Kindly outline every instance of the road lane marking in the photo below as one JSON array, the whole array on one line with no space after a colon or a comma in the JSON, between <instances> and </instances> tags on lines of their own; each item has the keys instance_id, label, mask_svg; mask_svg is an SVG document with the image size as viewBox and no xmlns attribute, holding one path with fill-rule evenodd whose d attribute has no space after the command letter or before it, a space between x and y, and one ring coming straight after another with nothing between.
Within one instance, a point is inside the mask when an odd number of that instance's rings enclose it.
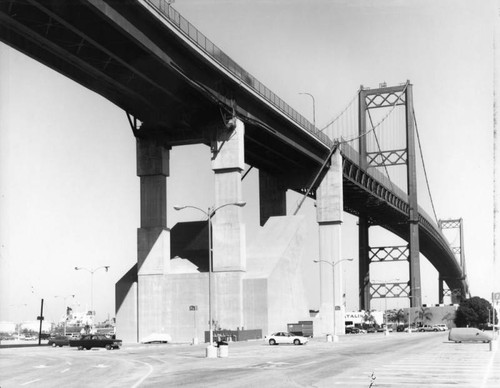
<instances>
[{"instance_id":1,"label":"road lane marking","mask_svg":"<svg viewBox=\"0 0 500 388\"><path fill-rule=\"evenodd\" d=\"M136 388L140 386L140 384L146 380L153 371L153 367L151 364L144 362L136 360L134 360L134 361L145 365L149 367L149 371L135 383L132 387L132 388Z\"/></svg>"},{"instance_id":2,"label":"road lane marking","mask_svg":"<svg viewBox=\"0 0 500 388\"><path fill-rule=\"evenodd\" d=\"M71 369L69 368L67 368L63 370L59 373L64 373L68 371L69 370Z\"/></svg>"},{"instance_id":3,"label":"road lane marking","mask_svg":"<svg viewBox=\"0 0 500 388\"><path fill-rule=\"evenodd\" d=\"M489 362L487 366L487 372L485 373L483 378L481 387L485 387L487 383L487 381L489 377L492 373L493 362L495 357L496 351L497 353L498 349L497 347L491 354L490 357Z\"/></svg>"},{"instance_id":4,"label":"road lane marking","mask_svg":"<svg viewBox=\"0 0 500 388\"><path fill-rule=\"evenodd\" d=\"M28 385L41 380L40 378L38 379L32 380L24 383L20 385L23 386Z\"/></svg>"},{"instance_id":5,"label":"road lane marking","mask_svg":"<svg viewBox=\"0 0 500 388\"><path fill-rule=\"evenodd\" d=\"M39 369L46 368L49 366L45 365L41 364L43 365L34 366L34 368Z\"/></svg>"}]
</instances>

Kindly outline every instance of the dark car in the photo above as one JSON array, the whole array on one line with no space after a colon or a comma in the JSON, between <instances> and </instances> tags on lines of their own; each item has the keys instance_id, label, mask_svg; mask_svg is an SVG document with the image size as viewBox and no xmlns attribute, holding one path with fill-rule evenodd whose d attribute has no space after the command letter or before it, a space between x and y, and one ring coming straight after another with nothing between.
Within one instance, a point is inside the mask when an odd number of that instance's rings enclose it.
<instances>
[{"instance_id":1,"label":"dark car","mask_svg":"<svg viewBox=\"0 0 500 388\"><path fill-rule=\"evenodd\" d=\"M360 333L360 329L356 327L346 327L345 329L345 333L348 334L356 334Z\"/></svg>"},{"instance_id":2,"label":"dark car","mask_svg":"<svg viewBox=\"0 0 500 388\"><path fill-rule=\"evenodd\" d=\"M123 341L119 340L113 339L108 336L99 334L86 334L88 335L83 335L78 339L71 339L69 342L70 347L77 347L79 351L85 349L89 350L96 347L106 348L108 350L114 349L118 349L121 345Z\"/></svg>"},{"instance_id":3,"label":"dark car","mask_svg":"<svg viewBox=\"0 0 500 388\"><path fill-rule=\"evenodd\" d=\"M61 335L57 335L57 336L50 337L48 341L48 345L54 347L60 347L69 345L69 338L66 336Z\"/></svg>"}]
</instances>

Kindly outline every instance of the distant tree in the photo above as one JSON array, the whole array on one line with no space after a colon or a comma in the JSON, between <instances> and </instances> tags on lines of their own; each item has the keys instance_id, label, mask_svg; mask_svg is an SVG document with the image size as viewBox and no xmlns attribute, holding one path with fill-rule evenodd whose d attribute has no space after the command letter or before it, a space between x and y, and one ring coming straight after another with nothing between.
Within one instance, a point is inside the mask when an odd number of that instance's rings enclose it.
<instances>
[{"instance_id":1,"label":"distant tree","mask_svg":"<svg viewBox=\"0 0 500 388\"><path fill-rule=\"evenodd\" d=\"M402 322L404 323L406 318L406 314L404 310L402 309L398 309L396 312L396 320L398 324Z\"/></svg>"},{"instance_id":2,"label":"distant tree","mask_svg":"<svg viewBox=\"0 0 500 388\"><path fill-rule=\"evenodd\" d=\"M455 312L451 313L448 313L442 317L442 321L449 327L450 327L450 323L453 323L455 318Z\"/></svg>"},{"instance_id":3,"label":"distant tree","mask_svg":"<svg viewBox=\"0 0 500 388\"><path fill-rule=\"evenodd\" d=\"M406 317L406 315L403 309L393 309L387 311L387 321L390 322L399 324L400 322L404 322Z\"/></svg>"},{"instance_id":4,"label":"distant tree","mask_svg":"<svg viewBox=\"0 0 500 388\"><path fill-rule=\"evenodd\" d=\"M482 298L478 297L472 297L461 302L456 312L455 318L454 322L457 327L478 327L487 323L489 316L489 311L492 307L490 303L486 300Z\"/></svg>"},{"instance_id":5,"label":"distant tree","mask_svg":"<svg viewBox=\"0 0 500 388\"><path fill-rule=\"evenodd\" d=\"M375 323L375 319L371 312L372 311L364 311L363 321L364 321L365 326L371 326Z\"/></svg>"},{"instance_id":6,"label":"distant tree","mask_svg":"<svg viewBox=\"0 0 500 388\"><path fill-rule=\"evenodd\" d=\"M420 310L416 312L417 316L417 319L422 322L424 322L431 321L433 316L433 315L429 308L425 307L422 306Z\"/></svg>"}]
</instances>

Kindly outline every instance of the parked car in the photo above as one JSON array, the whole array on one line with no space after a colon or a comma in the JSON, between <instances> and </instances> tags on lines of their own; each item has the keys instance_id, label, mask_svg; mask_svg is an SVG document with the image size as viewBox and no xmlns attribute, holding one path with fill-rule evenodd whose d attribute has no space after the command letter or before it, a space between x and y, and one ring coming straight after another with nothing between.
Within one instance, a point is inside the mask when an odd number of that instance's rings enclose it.
<instances>
[{"instance_id":1,"label":"parked car","mask_svg":"<svg viewBox=\"0 0 500 388\"><path fill-rule=\"evenodd\" d=\"M435 333L439 329L432 325L424 324L426 325L421 326L418 330L418 331L423 332L435 331Z\"/></svg>"},{"instance_id":2,"label":"parked car","mask_svg":"<svg viewBox=\"0 0 500 388\"><path fill-rule=\"evenodd\" d=\"M277 332L265 337L264 340L268 342L269 345L288 344L301 345L307 343L309 339L306 337L295 335L291 333L285 332Z\"/></svg>"},{"instance_id":3,"label":"parked car","mask_svg":"<svg viewBox=\"0 0 500 388\"><path fill-rule=\"evenodd\" d=\"M439 331L447 331L448 329L447 325L443 324L435 324L434 327Z\"/></svg>"},{"instance_id":4,"label":"parked car","mask_svg":"<svg viewBox=\"0 0 500 388\"><path fill-rule=\"evenodd\" d=\"M482 331L476 328L451 328L449 334L448 339L457 343L464 342L473 341L486 342L484 343L490 342L493 338L492 334L487 332Z\"/></svg>"},{"instance_id":5,"label":"parked car","mask_svg":"<svg viewBox=\"0 0 500 388\"><path fill-rule=\"evenodd\" d=\"M366 329L366 332L369 333L375 333L376 331L377 330L373 327L370 327Z\"/></svg>"},{"instance_id":6,"label":"parked car","mask_svg":"<svg viewBox=\"0 0 500 388\"><path fill-rule=\"evenodd\" d=\"M345 329L345 333L348 334L356 334L360 333L360 329L355 327L346 327Z\"/></svg>"},{"instance_id":7,"label":"parked car","mask_svg":"<svg viewBox=\"0 0 500 388\"><path fill-rule=\"evenodd\" d=\"M48 345L54 347L60 347L69 345L69 338L66 336L62 335L58 335L49 338Z\"/></svg>"},{"instance_id":8,"label":"parked car","mask_svg":"<svg viewBox=\"0 0 500 388\"><path fill-rule=\"evenodd\" d=\"M105 348L109 350L116 348L118 349L121 345L122 341L120 340L113 339L105 335L93 334L86 334L88 335L83 335L78 339L70 339L69 342L70 347L76 347L80 350L86 349L88 350L92 348L99 347Z\"/></svg>"},{"instance_id":9,"label":"parked car","mask_svg":"<svg viewBox=\"0 0 500 388\"><path fill-rule=\"evenodd\" d=\"M172 339L170 335L165 333L153 333L143 338L141 342L145 344L160 343L167 343L172 341Z\"/></svg>"}]
</instances>

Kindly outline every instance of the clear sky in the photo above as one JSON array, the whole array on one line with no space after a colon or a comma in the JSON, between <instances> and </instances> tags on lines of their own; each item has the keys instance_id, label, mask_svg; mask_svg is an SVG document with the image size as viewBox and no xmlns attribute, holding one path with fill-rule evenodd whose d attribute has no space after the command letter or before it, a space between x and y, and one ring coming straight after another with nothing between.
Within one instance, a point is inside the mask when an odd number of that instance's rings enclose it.
<instances>
[{"instance_id":1,"label":"clear sky","mask_svg":"<svg viewBox=\"0 0 500 388\"><path fill-rule=\"evenodd\" d=\"M493 232L493 15L493 1L455 0L239 0L175 0L174 7L238 63L298 111L312 120L311 100L300 91L315 95L318 128L327 123L351 100L360 85L377 87L381 81L391 85L410 80L414 86L414 105L433 198L439 218L463 218L465 225L465 250L471 293L488 299L494 286L492 276ZM57 319L64 311L64 296L79 310L90 306L90 273L73 270L75 266L93 268L110 264L110 272L96 271L94 277L94 305L99 320L114 315L114 284L136 261L136 230L139 225L139 180L135 174L135 141L126 119L125 113L101 97L0 43L0 320L34 319L39 314L40 297L45 299L47 319ZM213 181L208 147L175 147L171 153L171 175L168 181L168 204L189 204L207 208L213 201ZM317 229L312 201L307 201L302 211L310 228L310 259L303 266L311 308L318 308L317 269L311 259L317 258ZM257 175L254 170L244 181L245 217L248 244L257 231L258 218ZM357 262L343 266L347 310L357 309ZM422 274L425 279L422 292L424 303L437 303L437 272L422 258ZM343 242L343 255L357 259L357 238L356 219L346 214ZM389 281L388 275L408 279L407 265L386 264L391 267L372 266L372 279ZM397 244L399 240L374 229L369 243L373 246ZM200 214L168 210L169 227L181 220L199 219ZM288 207L293 212L299 197L289 192Z\"/></svg>"}]
</instances>

